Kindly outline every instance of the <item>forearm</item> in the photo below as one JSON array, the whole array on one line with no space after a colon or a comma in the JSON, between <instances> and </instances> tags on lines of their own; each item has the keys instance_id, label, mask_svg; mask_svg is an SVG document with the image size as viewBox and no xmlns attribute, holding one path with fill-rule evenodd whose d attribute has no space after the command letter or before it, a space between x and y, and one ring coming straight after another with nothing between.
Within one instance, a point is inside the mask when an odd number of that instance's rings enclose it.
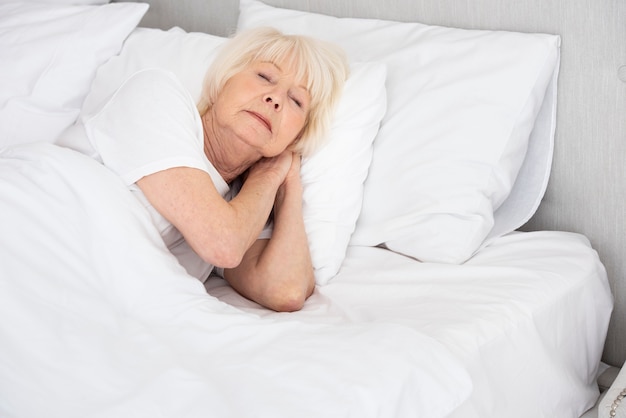
<instances>
[{"instance_id":1,"label":"forearm","mask_svg":"<svg viewBox=\"0 0 626 418\"><path fill-rule=\"evenodd\" d=\"M292 163L291 153L284 153L277 157L269 159L263 159L250 168L245 181L237 195L228 203L232 212L232 216L225 225L225 235L233 241L233 245L240 244L243 255L257 239L262 229L266 223L275 204L276 194L285 181L285 177Z\"/></svg>"},{"instance_id":2,"label":"forearm","mask_svg":"<svg viewBox=\"0 0 626 418\"><path fill-rule=\"evenodd\" d=\"M297 293L308 297L314 289L314 280L312 263L302 213L302 191L297 188L293 190L280 190L274 210L274 226L272 237L267 243L257 262L258 273L267 281L278 283L282 286L293 289Z\"/></svg>"},{"instance_id":3,"label":"forearm","mask_svg":"<svg viewBox=\"0 0 626 418\"><path fill-rule=\"evenodd\" d=\"M233 241L233 245L239 244L242 250L242 256L258 238L270 215L274 204L278 186L262 176L257 176L257 178L248 178L238 193L228 204L231 210L232 217L226 221L224 235Z\"/></svg>"},{"instance_id":4,"label":"forearm","mask_svg":"<svg viewBox=\"0 0 626 418\"><path fill-rule=\"evenodd\" d=\"M177 167L157 172L141 179L137 183L154 208L180 231L188 243L201 258L211 264L222 267L234 267L240 263L244 254L256 240L267 220L275 201L276 192L283 182L289 167L291 155L282 160L276 159L265 161L253 169L237 197L228 203L219 195L210 177L207 173L197 169L184 167Z\"/></svg>"},{"instance_id":5,"label":"forearm","mask_svg":"<svg viewBox=\"0 0 626 418\"><path fill-rule=\"evenodd\" d=\"M245 296L269 308L280 311L291 311L300 309L306 298L314 291L314 275L302 213L302 190L299 177L293 177L280 188L276 198L274 217L274 228L271 240L260 240L255 243L237 268L226 270L226 278L233 287Z\"/></svg>"},{"instance_id":6,"label":"forearm","mask_svg":"<svg viewBox=\"0 0 626 418\"><path fill-rule=\"evenodd\" d=\"M280 190L275 207L273 236L266 249L267 263L272 265L267 268L272 270L271 274L278 275L282 277L291 277L305 284L308 290L312 291L314 282L312 262L303 218L302 205L302 191L299 182L295 190Z\"/></svg>"}]
</instances>

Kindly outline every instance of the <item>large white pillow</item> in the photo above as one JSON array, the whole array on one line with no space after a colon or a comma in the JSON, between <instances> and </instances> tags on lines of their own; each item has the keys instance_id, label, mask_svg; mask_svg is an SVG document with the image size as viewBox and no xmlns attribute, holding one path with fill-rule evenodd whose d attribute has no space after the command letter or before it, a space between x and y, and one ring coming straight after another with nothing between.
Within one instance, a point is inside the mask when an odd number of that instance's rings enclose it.
<instances>
[{"instance_id":1,"label":"large white pillow","mask_svg":"<svg viewBox=\"0 0 626 418\"><path fill-rule=\"evenodd\" d=\"M79 114L82 103L98 67L112 56L119 52L124 40L136 26L147 10L147 3L117 3L94 6L59 5L31 2L0 3L0 146L39 141L54 142L60 133L75 122Z\"/></svg>"},{"instance_id":2,"label":"large white pillow","mask_svg":"<svg viewBox=\"0 0 626 418\"><path fill-rule=\"evenodd\" d=\"M372 143L386 109L385 81L386 69L383 63L354 63L336 112L326 146L315 155L303 161L301 174L303 183L304 217L317 283L324 284L337 273L344 256L361 208L364 183L372 157ZM225 42L226 38L200 33L188 33L177 27L166 31L138 27L128 38L120 54L110 60L98 70L90 92L87 96L82 110L83 114L90 114L97 110L125 79L138 70L153 67L165 69L174 73L188 89L195 100L199 99L204 75L220 46Z\"/></svg>"},{"instance_id":3,"label":"large white pillow","mask_svg":"<svg viewBox=\"0 0 626 418\"><path fill-rule=\"evenodd\" d=\"M350 244L371 246L383 244L391 249L424 261L459 263L465 261L481 246L492 231L500 235L520 227L534 212L544 192L549 170L554 129L556 76L558 67L560 38L554 35L459 29L370 19L340 18L267 6L258 0L241 0L238 30L268 24L287 32L308 34L336 42L344 48L352 60L381 60L387 64L387 87L388 109L374 144L374 154L365 188L363 208ZM494 213L508 199L528 149L531 132L543 152L536 161L529 162L532 179L519 181L515 205L506 205L508 213L497 216L500 224L494 226ZM542 106L549 84L551 89L549 105ZM537 127L534 123L541 109L546 113Z\"/></svg>"},{"instance_id":4,"label":"large white pillow","mask_svg":"<svg viewBox=\"0 0 626 418\"><path fill-rule=\"evenodd\" d=\"M112 58L98 69L90 90L86 97L81 111L81 115L90 115L98 110L126 79L138 71L148 68L158 68L168 70L175 74L191 94L195 101L199 101L204 76L215 55L227 38L220 37L203 33L188 33L176 26L168 31L141 27L135 29L128 37L118 55Z\"/></svg>"}]
</instances>

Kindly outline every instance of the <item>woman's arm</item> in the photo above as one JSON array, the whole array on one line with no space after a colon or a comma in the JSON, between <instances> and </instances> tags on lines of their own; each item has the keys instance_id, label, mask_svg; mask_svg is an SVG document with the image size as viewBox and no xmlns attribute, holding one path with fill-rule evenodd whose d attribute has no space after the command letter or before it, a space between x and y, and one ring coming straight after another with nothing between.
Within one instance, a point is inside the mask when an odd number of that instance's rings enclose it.
<instances>
[{"instance_id":1,"label":"woman's arm","mask_svg":"<svg viewBox=\"0 0 626 418\"><path fill-rule=\"evenodd\" d=\"M300 156L294 155L290 170L278 191L274 207L274 224L272 236L270 240L258 239L246 253L242 261L237 267L225 270L225 278L237 291L246 297L276 311L294 311L300 309L306 299L314 290L314 275L302 213L302 186L300 178Z\"/></svg>"},{"instance_id":2,"label":"woman's arm","mask_svg":"<svg viewBox=\"0 0 626 418\"><path fill-rule=\"evenodd\" d=\"M290 151L276 157L263 159L251 168L247 179L238 195L229 202L223 199L216 189L209 175L201 170L185 167L177 167L157 172L138 180L137 184L155 209L177 228L200 257L211 264L222 267L233 267L239 264L247 251L256 240L266 222L274 204L276 194L290 168L292 158Z\"/></svg>"}]
</instances>

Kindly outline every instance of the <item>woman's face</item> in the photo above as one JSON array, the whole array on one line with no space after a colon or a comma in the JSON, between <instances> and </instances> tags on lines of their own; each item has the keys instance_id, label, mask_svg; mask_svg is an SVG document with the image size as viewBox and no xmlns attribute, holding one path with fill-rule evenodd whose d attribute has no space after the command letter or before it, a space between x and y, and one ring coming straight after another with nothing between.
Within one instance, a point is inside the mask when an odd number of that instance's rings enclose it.
<instances>
[{"instance_id":1,"label":"woman's face","mask_svg":"<svg viewBox=\"0 0 626 418\"><path fill-rule=\"evenodd\" d=\"M229 140L242 141L239 145L262 157L272 157L280 154L292 144L302 130L309 114L310 96L302 81L294 79L294 71L284 63L255 62L229 79L223 88L211 110L213 114L213 127L219 129L219 134L226 134Z\"/></svg>"}]
</instances>

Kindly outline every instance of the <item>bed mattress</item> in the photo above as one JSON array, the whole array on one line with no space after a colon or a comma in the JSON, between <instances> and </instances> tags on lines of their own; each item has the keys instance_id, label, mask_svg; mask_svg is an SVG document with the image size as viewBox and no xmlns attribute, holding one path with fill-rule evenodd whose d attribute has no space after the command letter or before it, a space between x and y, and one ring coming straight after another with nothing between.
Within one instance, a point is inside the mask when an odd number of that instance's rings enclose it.
<instances>
[{"instance_id":1,"label":"bed mattress","mask_svg":"<svg viewBox=\"0 0 626 418\"><path fill-rule=\"evenodd\" d=\"M210 294L244 310L268 318L319 323L393 323L411 328L431 337L446 346L470 373L473 387L471 395L450 417L458 418L501 417L518 418L538 417L565 418L578 417L595 403L598 393L595 380L612 305L612 300L604 268L586 238L577 233L550 232L519 232L500 238L463 265L423 263L382 248L351 247L338 275L326 286L318 287L301 312L286 314L270 312L239 296L220 278L212 278L205 284Z\"/></svg>"}]
</instances>

